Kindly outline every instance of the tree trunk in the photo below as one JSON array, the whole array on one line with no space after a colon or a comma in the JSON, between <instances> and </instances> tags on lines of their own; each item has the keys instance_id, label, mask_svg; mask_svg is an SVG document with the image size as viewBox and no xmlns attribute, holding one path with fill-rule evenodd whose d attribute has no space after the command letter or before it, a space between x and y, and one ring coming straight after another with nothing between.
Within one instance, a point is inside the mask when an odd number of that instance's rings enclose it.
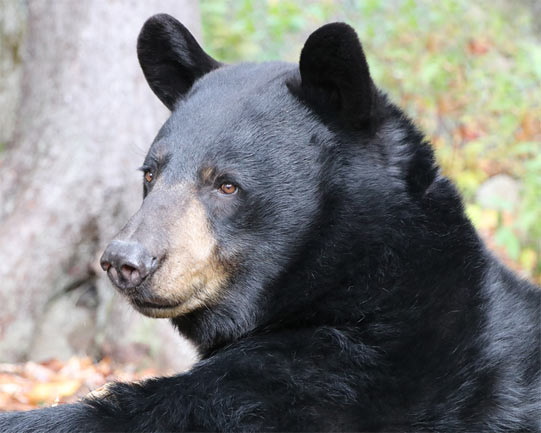
<instances>
[{"instance_id":1,"label":"tree trunk","mask_svg":"<svg viewBox=\"0 0 541 433\"><path fill-rule=\"evenodd\" d=\"M30 0L29 4L26 49L24 60L21 101L13 141L0 156L0 280L2 284L0 292L0 361L14 361L28 358L61 357L98 351L134 361L134 355L156 355L168 367L182 368L191 355L166 322L145 320L116 296L98 265L98 259L103 248L141 203L141 174L135 170L142 162L147 148L166 116L166 111L149 89L139 68L135 48L137 35L145 19L157 12L167 12L177 17L197 34L199 30L199 18L196 0L89 0L67 1Z\"/></svg>"},{"instance_id":2,"label":"tree trunk","mask_svg":"<svg viewBox=\"0 0 541 433\"><path fill-rule=\"evenodd\" d=\"M26 18L26 9L21 0L0 0L0 153L6 142L10 141L13 133L13 128L15 121L16 108L18 104L22 68L21 65L22 60L21 56L24 39Z\"/></svg>"}]
</instances>

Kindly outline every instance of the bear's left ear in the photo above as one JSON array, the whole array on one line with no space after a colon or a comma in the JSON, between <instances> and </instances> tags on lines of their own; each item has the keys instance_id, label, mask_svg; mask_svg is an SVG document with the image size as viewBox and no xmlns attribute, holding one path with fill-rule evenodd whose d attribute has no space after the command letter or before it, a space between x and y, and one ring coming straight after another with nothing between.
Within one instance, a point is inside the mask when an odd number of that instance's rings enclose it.
<instances>
[{"instance_id":1,"label":"bear's left ear","mask_svg":"<svg viewBox=\"0 0 541 433\"><path fill-rule=\"evenodd\" d=\"M345 23L331 23L321 27L310 35L303 48L300 57L301 95L315 110L333 117L337 116L352 128L361 128L367 124L370 119L374 101L375 87L370 76L368 65L360 42L354 29Z\"/></svg>"},{"instance_id":2,"label":"bear's left ear","mask_svg":"<svg viewBox=\"0 0 541 433\"><path fill-rule=\"evenodd\" d=\"M222 65L205 53L192 35L178 20L167 14L157 14L148 19L143 26L137 41L137 50L139 61L146 79L153 91L170 110L174 109L175 102L189 90L197 79Z\"/></svg>"}]
</instances>

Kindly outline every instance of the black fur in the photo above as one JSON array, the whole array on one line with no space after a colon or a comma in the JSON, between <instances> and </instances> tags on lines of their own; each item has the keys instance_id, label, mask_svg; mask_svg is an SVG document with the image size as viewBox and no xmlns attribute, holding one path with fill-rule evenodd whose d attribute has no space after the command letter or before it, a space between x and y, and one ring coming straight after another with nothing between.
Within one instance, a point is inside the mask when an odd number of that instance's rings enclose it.
<instances>
[{"instance_id":1,"label":"black fur","mask_svg":"<svg viewBox=\"0 0 541 433\"><path fill-rule=\"evenodd\" d=\"M201 53L186 30L169 16L159 15L144 26L139 45L141 63L152 88L173 111L150 150L144 165L153 166L166 186L188 181L197 186L222 253L236 268L220 303L172 320L198 347L203 359L188 373L150 380L140 384L113 384L106 396L84 399L80 403L35 411L0 415L1 432L148 431L385 431L499 432L540 431L540 290L511 273L488 252L465 215L457 189L438 171L430 146L404 114L373 86L362 50L353 30L345 24L330 24L315 32L304 47L300 67L284 63L246 64L219 67ZM240 186L239 193L227 204L216 205L209 188L197 183L200 168L210 166Z\"/></svg>"},{"instance_id":2,"label":"black fur","mask_svg":"<svg viewBox=\"0 0 541 433\"><path fill-rule=\"evenodd\" d=\"M347 126L356 128L364 126L370 126L370 119L375 89L370 76L368 66L361 46L354 30L345 23L332 23L324 26L312 33L306 42L300 57L299 68L302 81L302 92L299 92L319 114L327 114L327 117L337 117L345 122Z\"/></svg>"},{"instance_id":3,"label":"black fur","mask_svg":"<svg viewBox=\"0 0 541 433\"><path fill-rule=\"evenodd\" d=\"M150 87L159 98L170 110L174 110L174 105L192 86L195 81L203 75L220 66L220 64L205 53L191 34L179 21L166 14L158 14L147 20L140 33L137 43L137 52L140 64Z\"/></svg>"}]
</instances>

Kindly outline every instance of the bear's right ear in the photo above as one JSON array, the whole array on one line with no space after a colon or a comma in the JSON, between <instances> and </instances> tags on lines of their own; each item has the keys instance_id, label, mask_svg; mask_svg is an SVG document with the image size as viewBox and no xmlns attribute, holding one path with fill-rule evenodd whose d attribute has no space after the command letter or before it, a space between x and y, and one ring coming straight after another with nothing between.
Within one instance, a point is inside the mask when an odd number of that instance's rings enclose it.
<instances>
[{"instance_id":1,"label":"bear's right ear","mask_svg":"<svg viewBox=\"0 0 541 433\"><path fill-rule=\"evenodd\" d=\"M197 79L222 65L205 53L192 35L178 20L167 14L157 14L148 19L143 26L138 38L137 45L138 58L146 79L152 90L165 105L172 111L176 103L192 86Z\"/></svg>"}]
</instances>

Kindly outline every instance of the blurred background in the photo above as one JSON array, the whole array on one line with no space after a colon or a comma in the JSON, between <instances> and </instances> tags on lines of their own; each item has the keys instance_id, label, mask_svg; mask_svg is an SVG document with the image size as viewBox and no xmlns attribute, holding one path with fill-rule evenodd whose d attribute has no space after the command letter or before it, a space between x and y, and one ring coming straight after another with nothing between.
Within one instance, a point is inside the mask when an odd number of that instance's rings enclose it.
<instances>
[{"instance_id":1,"label":"blurred background","mask_svg":"<svg viewBox=\"0 0 541 433\"><path fill-rule=\"evenodd\" d=\"M99 268L98 259L105 245L139 206L141 199L141 174L136 171L167 112L147 86L137 63L135 41L144 20L154 13L167 12L177 17L193 32L210 54L223 62L281 60L296 62L307 34L328 21L346 21L356 29L363 44L374 79L411 116L431 140L444 173L455 181L464 197L467 212L492 251L519 274L541 285L541 1L451 0L200 0L77 0L0 0L0 282L0 409L23 409L75 398L113 378L132 379L161 372L182 371L194 362L194 350L177 336L167 321L143 318L118 297Z\"/></svg>"}]
</instances>

